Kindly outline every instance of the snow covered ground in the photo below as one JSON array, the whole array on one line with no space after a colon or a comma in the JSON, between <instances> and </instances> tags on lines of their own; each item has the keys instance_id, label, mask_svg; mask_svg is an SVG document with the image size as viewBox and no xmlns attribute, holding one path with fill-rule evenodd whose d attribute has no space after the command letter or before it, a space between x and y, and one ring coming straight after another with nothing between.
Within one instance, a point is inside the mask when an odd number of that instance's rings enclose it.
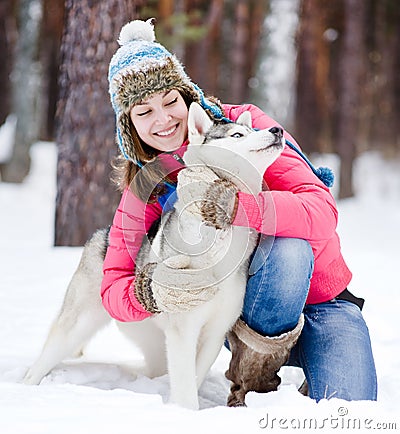
<instances>
[{"instance_id":1,"label":"snow covered ground","mask_svg":"<svg viewBox=\"0 0 400 434\"><path fill-rule=\"evenodd\" d=\"M300 372L291 367L284 370L284 383L277 392L261 395L252 393L247 396L248 408L229 409L224 406L229 385L223 374L230 358L227 350L223 349L200 391L202 409L196 413L167 403L169 379L165 376L151 380L140 374L135 378L134 371L140 369L140 354L111 326L96 337L82 358L66 361L60 365L38 386L21 385L21 378L40 351L50 325L61 303L66 286L79 260L81 248L52 248L55 189L55 169L56 153L53 143L38 143L32 148L33 170L23 185L0 184L0 213L1 239L0 266L0 434L91 434L148 432L177 433L249 433L267 431L369 432L373 429L400 430L400 360L399 355L400 339L398 335L400 243L400 186L399 163L383 161L377 154L369 153L359 158L355 167L357 198L340 202L340 231L344 254L354 273L352 290L366 298L364 314L370 329L378 374L379 402L347 402L335 399L318 403L300 395L291 381L300 382ZM325 156L324 164L335 166L336 161Z\"/></svg>"}]
</instances>

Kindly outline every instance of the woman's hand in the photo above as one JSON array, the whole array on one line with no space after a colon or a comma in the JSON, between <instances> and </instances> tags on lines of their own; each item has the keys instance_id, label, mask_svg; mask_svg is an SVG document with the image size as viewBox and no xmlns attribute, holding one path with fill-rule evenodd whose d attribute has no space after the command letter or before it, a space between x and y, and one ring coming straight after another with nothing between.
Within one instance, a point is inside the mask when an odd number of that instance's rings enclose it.
<instances>
[{"instance_id":1,"label":"woman's hand","mask_svg":"<svg viewBox=\"0 0 400 434\"><path fill-rule=\"evenodd\" d=\"M202 201L201 210L201 214L203 219L207 225L213 226L217 229L227 229L232 223L236 215L238 204L237 187L231 182L225 179L219 179L215 181L206 189L204 197Z\"/></svg>"},{"instance_id":2,"label":"woman's hand","mask_svg":"<svg viewBox=\"0 0 400 434\"><path fill-rule=\"evenodd\" d=\"M216 283L213 279L211 273L201 269L179 268L177 267L187 265L174 259L189 258L182 255L179 255L161 263L148 263L136 274L135 289L135 295L137 299L148 312L155 313L167 312L170 313L178 313L188 311L212 299L218 290Z\"/></svg>"}]
</instances>

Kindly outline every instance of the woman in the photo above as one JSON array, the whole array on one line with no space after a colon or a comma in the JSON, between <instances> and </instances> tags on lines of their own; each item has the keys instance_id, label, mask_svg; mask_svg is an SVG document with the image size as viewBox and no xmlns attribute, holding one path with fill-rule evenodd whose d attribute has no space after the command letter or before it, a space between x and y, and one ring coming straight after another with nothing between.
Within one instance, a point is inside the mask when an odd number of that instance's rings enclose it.
<instances>
[{"instance_id":1,"label":"woman","mask_svg":"<svg viewBox=\"0 0 400 434\"><path fill-rule=\"evenodd\" d=\"M203 217L206 223L219 227L234 225L250 226L260 232L260 242L250 266L241 322L251 328L253 338L262 350L249 357L260 357L260 353L276 359L282 351L282 340L290 352L289 364L303 368L308 384L310 397L317 400L333 397L351 400L376 400L376 375L368 330L361 313L362 301L346 290L352 276L341 254L339 238L336 232L338 214L334 200L328 189L311 168L292 137L284 132L288 144L282 154L263 176L269 189L254 197L231 188L228 196L212 186L204 192L204 204L208 199L230 211L227 215L218 211L218 207L209 207ZM118 171L123 194L110 231L110 243L104 263L104 276L101 293L104 306L111 316L120 321L138 321L167 310L174 298L162 299L152 291L153 276L157 273L157 281L165 286L172 277L153 265L135 271L135 259L144 236L162 213L164 205L176 182L177 173L184 167L182 159L187 143L187 116L190 102L197 101L215 122L234 122L246 109L252 113L253 129L273 128L278 124L253 105L232 106L205 98L201 90L191 82L178 60L161 45L155 42L152 22L134 21L123 27L119 40L121 46L111 60L109 72L110 94L117 121L117 141L124 160ZM188 311L196 302L187 290L187 298L175 308ZM304 326L298 341L291 334L304 313ZM286 358L281 358L280 363L269 376L274 377ZM199 287L198 277L193 276L193 287Z\"/></svg>"}]
</instances>

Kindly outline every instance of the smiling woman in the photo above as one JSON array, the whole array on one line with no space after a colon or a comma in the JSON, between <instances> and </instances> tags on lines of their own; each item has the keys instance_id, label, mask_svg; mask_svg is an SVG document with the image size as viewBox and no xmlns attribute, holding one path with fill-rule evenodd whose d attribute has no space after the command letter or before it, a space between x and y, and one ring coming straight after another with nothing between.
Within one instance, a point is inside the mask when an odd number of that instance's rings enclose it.
<instances>
[{"instance_id":1,"label":"smiling woman","mask_svg":"<svg viewBox=\"0 0 400 434\"><path fill-rule=\"evenodd\" d=\"M178 149L186 139L187 135L187 126L188 108L182 96L177 90L174 89L169 91L156 94L133 106L130 112L130 116L133 126L141 140L159 151L168 152Z\"/></svg>"}]
</instances>

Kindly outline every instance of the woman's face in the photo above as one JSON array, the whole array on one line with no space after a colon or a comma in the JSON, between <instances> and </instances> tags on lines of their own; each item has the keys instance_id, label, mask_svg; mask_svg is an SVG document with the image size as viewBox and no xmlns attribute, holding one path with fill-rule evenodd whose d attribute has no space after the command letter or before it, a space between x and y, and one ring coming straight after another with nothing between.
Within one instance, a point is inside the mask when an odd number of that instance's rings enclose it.
<instances>
[{"instance_id":1,"label":"woman's face","mask_svg":"<svg viewBox=\"0 0 400 434\"><path fill-rule=\"evenodd\" d=\"M175 90L157 93L150 97L133 106L130 112L130 117L135 128L140 138L148 145L160 151L173 151L178 149L187 138L187 129L188 109L179 91Z\"/></svg>"}]
</instances>

